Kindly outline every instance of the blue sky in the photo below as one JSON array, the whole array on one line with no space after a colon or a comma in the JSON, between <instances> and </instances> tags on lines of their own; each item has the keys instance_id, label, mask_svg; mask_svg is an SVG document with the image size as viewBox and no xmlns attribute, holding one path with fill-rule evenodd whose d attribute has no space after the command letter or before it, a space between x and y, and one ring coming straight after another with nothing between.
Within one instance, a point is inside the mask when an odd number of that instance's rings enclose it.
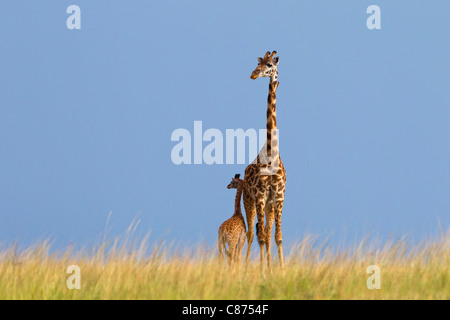
<instances>
[{"instance_id":1,"label":"blue sky","mask_svg":"<svg viewBox=\"0 0 450 320\"><path fill-rule=\"evenodd\" d=\"M225 187L235 173L243 173L246 165L174 165L170 157L172 148L171 133L179 127L193 132L194 120L202 120L204 129L265 128L268 79L249 80L250 73L257 65L257 58L269 50L277 50L280 57L277 120L280 131L280 152L287 171L286 197L282 220L285 243L309 233L340 238L359 239L371 232L382 238L407 234L418 239L437 230L439 221L445 230L450 223L450 125L449 3L434 1L313 1L289 2L137 1L74 1L3 1L0 10L0 243L30 243L48 238L61 248L70 243L87 244L102 236L109 211L111 236L122 234L136 216L141 221L138 230L152 233L151 239L193 244L202 241L214 244L219 224L233 214L234 193ZM381 30L368 30L366 8L373 3L381 7ZM81 30L68 30L66 9L71 3L81 7Z\"/></svg>"}]
</instances>

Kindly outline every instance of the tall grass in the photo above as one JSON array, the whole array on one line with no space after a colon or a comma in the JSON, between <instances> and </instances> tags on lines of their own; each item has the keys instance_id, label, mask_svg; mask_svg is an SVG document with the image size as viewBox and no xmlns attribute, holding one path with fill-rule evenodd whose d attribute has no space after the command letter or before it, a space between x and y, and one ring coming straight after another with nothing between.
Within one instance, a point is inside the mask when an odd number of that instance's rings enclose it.
<instances>
[{"instance_id":1,"label":"tall grass","mask_svg":"<svg viewBox=\"0 0 450 320\"><path fill-rule=\"evenodd\" d=\"M450 299L450 232L446 231L435 238L416 244L408 244L406 240L390 241L380 244L364 242L352 247L335 249L317 243L313 236L307 236L301 241L291 247L285 261L284 271L279 268L275 250L272 270L261 273L259 261L253 258L248 267L229 268L225 265L219 267L216 249L205 246L184 250L163 244L147 247L148 239L133 241L128 238L102 244L91 250L83 249L76 251L70 248L62 252L54 252L46 242L20 250L15 245L0 249L0 299ZM66 273L68 265L78 265L81 271L81 289L68 289L66 282L70 274ZM366 282L370 274L365 272L370 264L379 266L381 273L381 289L368 289Z\"/></svg>"}]
</instances>

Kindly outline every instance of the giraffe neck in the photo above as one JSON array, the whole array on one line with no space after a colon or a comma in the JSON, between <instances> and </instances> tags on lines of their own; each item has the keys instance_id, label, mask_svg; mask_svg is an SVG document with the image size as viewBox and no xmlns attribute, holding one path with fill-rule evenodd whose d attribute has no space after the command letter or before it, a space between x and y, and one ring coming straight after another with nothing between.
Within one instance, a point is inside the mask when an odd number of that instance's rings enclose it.
<instances>
[{"instance_id":1,"label":"giraffe neck","mask_svg":"<svg viewBox=\"0 0 450 320\"><path fill-rule=\"evenodd\" d=\"M278 76L278 72L279 71L275 70L274 74L270 76L270 83L277 82Z\"/></svg>"},{"instance_id":2,"label":"giraffe neck","mask_svg":"<svg viewBox=\"0 0 450 320\"><path fill-rule=\"evenodd\" d=\"M241 205L240 205L242 193L243 191L243 180L240 180L240 182L236 192L235 205L235 210L234 215L241 216L242 216Z\"/></svg>"},{"instance_id":3,"label":"giraffe neck","mask_svg":"<svg viewBox=\"0 0 450 320\"><path fill-rule=\"evenodd\" d=\"M269 89L268 99L267 114L267 122L266 126L267 132L267 138L266 142L267 150L267 154L270 158L272 149L272 131L277 129L276 116L276 93L279 83L280 82L276 81L278 72L277 72L270 78Z\"/></svg>"},{"instance_id":4,"label":"giraffe neck","mask_svg":"<svg viewBox=\"0 0 450 320\"><path fill-rule=\"evenodd\" d=\"M272 82L272 80L269 84L268 104L267 109L267 121L266 128L268 132L273 129L277 129L276 118L276 91L279 83L276 81Z\"/></svg>"}]
</instances>

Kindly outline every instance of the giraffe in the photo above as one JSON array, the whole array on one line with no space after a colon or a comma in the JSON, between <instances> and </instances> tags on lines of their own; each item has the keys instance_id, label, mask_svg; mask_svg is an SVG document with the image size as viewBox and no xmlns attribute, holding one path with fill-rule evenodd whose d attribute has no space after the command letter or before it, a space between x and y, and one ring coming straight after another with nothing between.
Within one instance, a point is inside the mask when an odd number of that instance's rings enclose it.
<instances>
[{"instance_id":1,"label":"giraffe","mask_svg":"<svg viewBox=\"0 0 450 320\"><path fill-rule=\"evenodd\" d=\"M258 65L249 78L254 79L261 77L270 77L267 112L267 136L266 143L254 161L245 168L243 201L246 214L248 228L247 237L247 249L246 262L248 265L252 241L254 236L253 229L256 214L258 222L257 225L257 236L260 248L260 253L261 267L263 267L264 261L264 244L266 245L267 261L269 269L271 269L271 236L273 224L275 220L275 239L277 246L280 266L284 268L284 262L282 246L281 217L284 202L286 178L286 173L279 154L277 134L276 115L276 91L279 85L278 78L278 67L279 57L274 57L277 51L267 52L263 58L258 58ZM264 215L266 220L266 224L264 228ZM270 162L266 161L269 156Z\"/></svg>"},{"instance_id":2,"label":"giraffe","mask_svg":"<svg viewBox=\"0 0 450 320\"><path fill-rule=\"evenodd\" d=\"M242 249L245 243L246 231L246 227L244 218L242 214L240 202L243 190L244 181L240 178L240 174L236 174L235 176L227 187L229 189L237 189L236 193L234 214L231 218L222 223L218 232L219 254L219 263L222 264L223 252L227 255L229 266L234 261L240 264L242 253ZM226 244L228 244L228 249L227 251Z\"/></svg>"}]
</instances>

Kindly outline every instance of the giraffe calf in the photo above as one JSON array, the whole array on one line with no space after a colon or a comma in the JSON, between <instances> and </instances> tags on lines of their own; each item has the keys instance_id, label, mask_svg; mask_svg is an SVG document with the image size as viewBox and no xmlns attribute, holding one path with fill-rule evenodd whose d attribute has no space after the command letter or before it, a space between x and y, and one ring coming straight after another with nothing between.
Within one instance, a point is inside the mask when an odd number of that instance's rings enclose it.
<instances>
[{"instance_id":1,"label":"giraffe calf","mask_svg":"<svg viewBox=\"0 0 450 320\"><path fill-rule=\"evenodd\" d=\"M228 263L236 262L240 263L241 259L242 251L245 242L246 234L246 226L244 218L242 214L240 203L243 190L244 181L240 177L238 173L235 176L227 187L229 189L236 189L235 208L233 216L221 224L218 233L219 257L219 263L222 264L223 253L227 254ZM226 246L228 243L228 251Z\"/></svg>"}]
</instances>

